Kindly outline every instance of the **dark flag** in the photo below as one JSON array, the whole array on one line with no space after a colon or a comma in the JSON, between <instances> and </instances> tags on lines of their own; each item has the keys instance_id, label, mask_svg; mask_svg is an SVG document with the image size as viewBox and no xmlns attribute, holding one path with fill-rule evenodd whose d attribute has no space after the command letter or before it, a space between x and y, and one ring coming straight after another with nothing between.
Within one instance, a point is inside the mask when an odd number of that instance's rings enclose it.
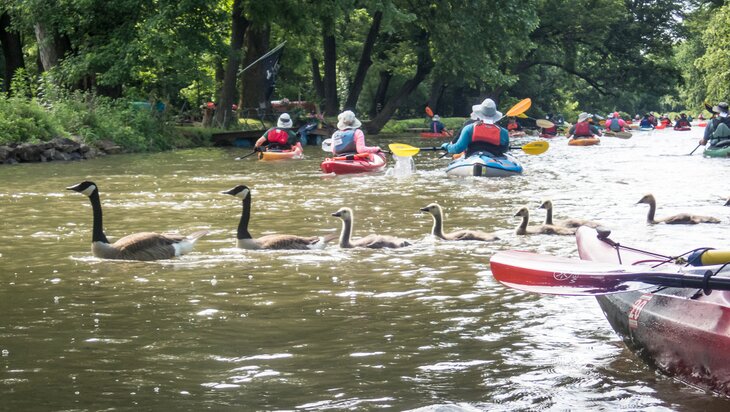
<instances>
[{"instance_id":1,"label":"dark flag","mask_svg":"<svg viewBox=\"0 0 730 412\"><path fill-rule=\"evenodd\" d=\"M260 62L262 63L265 75L266 88L265 97L265 101L270 101L272 95L274 90L276 79L280 66L279 62L283 51L283 47L286 42L283 42L274 48L239 72L239 74L244 72L254 65Z\"/></svg>"}]
</instances>

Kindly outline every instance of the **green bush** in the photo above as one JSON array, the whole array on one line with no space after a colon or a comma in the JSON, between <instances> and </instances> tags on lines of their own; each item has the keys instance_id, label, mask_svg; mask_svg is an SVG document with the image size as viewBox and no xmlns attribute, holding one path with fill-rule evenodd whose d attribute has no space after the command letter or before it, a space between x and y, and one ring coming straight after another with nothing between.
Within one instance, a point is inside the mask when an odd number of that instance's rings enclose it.
<instances>
[{"instance_id":1,"label":"green bush","mask_svg":"<svg viewBox=\"0 0 730 412\"><path fill-rule=\"evenodd\" d=\"M52 115L34 99L14 98L10 98L0 95L0 144L47 141L64 134L62 127L58 124Z\"/></svg>"}]
</instances>

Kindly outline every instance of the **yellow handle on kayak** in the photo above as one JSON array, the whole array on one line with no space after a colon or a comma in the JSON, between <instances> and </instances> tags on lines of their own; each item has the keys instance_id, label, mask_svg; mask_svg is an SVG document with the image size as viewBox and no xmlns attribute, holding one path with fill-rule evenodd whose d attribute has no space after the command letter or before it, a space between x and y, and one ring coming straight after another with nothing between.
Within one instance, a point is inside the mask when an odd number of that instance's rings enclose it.
<instances>
[{"instance_id":1,"label":"yellow handle on kayak","mask_svg":"<svg viewBox=\"0 0 730 412\"><path fill-rule=\"evenodd\" d=\"M701 261L702 265L711 265L722 264L730 262L730 251L726 250L706 250L701 256Z\"/></svg>"}]
</instances>

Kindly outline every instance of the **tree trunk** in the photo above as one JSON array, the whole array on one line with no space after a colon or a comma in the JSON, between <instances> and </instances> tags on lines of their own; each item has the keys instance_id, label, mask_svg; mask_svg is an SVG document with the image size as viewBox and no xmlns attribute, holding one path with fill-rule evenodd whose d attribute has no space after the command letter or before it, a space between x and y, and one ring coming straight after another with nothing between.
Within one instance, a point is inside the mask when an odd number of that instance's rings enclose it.
<instances>
[{"instance_id":1,"label":"tree trunk","mask_svg":"<svg viewBox=\"0 0 730 412\"><path fill-rule=\"evenodd\" d=\"M452 105L453 109L452 115L458 117L466 117L470 115L471 111L471 104L467 100L465 93L464 86L460 85L454 89Z\"/></svg>"},{"instance_id":2,"label":"tree trunk","mask_svg":"<svg viewBox=\"0 0 730 412\"><path fill-rule=\"evenodd\" d=\"M392 116L402 101L410 95L426 77L431 71L434 64L430 52L428 41L428 33L422 30L417 39L418 43L417 56L417 70L413 77L405 82L401 88L390 98L379 113L371 121L364 125L367 132L371 134L377 134Z\"/></svg>"},{"instance_id":3,"label":"tree trunk","mask_svg":"<svg viewBox=\"0 0 730 412\"><path fill-rule=\"evenodd\" d=\"M441 101L445 87L443 80L439 79L435 79L432 84L430 90L430 95L427 104L434 112L434 114L444 114L444 107L442 107Z\"/></svg>"},{"instance_id":4,"label":"tree trunk","mask_svg":"<svg viewBox=\"0 0 730 412\"><path fill-rule=\"evenodd\" d=\"M362 54L360 60L354 79L350 84L348 97L345 104L346 109L355 110L361 92L363 87L368 70L373 63L371 58L372 52L379 30L382 21L383 11L377 11L373 17L373 21L363 46Z\"/></svg>"},{"instance_id":5,"label":"tree trunk","mask_svg":"<svg viewBox=\"0 0 730 412\"><path fill-rule=\"evenodd\" d=\"M68 41L58 34L50 27L44 23L38 22L34 24L34 29L39 50L39 55L42 65L44 71L48 71L57 65L64 56L69 47Z\"/></svg>"},{"instance_id":6,"label":"tree trunk","mask_svg":"<svg viewBox=\"0 0 730 412\"><path fill-rule=\"evenodd\" d=\"M267 109L270 104L266 98L266 83L265 68L262 63L258 63L241 75L241 83L239 107L241 110L246 109L260 109L262 103ZM245 67L268 52L269 48L270 32L270 27L268 24L263 27L249 27L245 38L246 50L245 58L243 67Z\"/></svg>"},{"instance_id":7,"label":"tree trunk","mask_svg":"<svg viewBox=\"0 0 730 412\"><path fill-rule=\"evenodd\" d=\"M339 104L337 92L336 63L337 56L336 53L336 41L333 30L334 22L324 18L323 22L324 69L324 77L323 81L324 85L325 105L325 115L330 116L336 116L339 112Z\"/></svg>"},{"instance_id":8,"label":"tree trunk","mask_svg":"<svg viewBox=\"0 0 730 412\"><path fill-rule=\"evenodd\" d=\"M20 35L16 32L10 31L10 17L8 13L3 13L0 17L0 46L2 47L5 63L3 90L9 94L11 90L12 80L16 70L25 67L22 51L22 44Z\"/></svg>"},{"instance_id":9,"label":"tree trunk","mask_svg":"<svg viewBox=\"0 0 730 412\"><path fill-rule=\"evenodd\" d=\"M313 81L313 85L316 93L320 100L323 101L325 96L323 80L320 71L320 66L319 61L312 52L310 55Z\"/></svg>"},{"instance_id":10,"label":"tree trunk","mask_svg":"<svg viewBox=\"0 0 730 412\"><path fill-rule=\"evenodd\" d=\"M369 118L375 118L382 109L385 104L386 97L390 82L393 76L392 71L384 70L379 73L380 80L379 84L373 99L369 114Z\"/></svg>"},{"instance_id":11,"label":"tree trunk","mask_svg":"<svg viewBox=\"0 0 730 412\"><path fill-rule=\"evenodd\" d=\"M226 128L232 123L232 107L236 91L236 82L241 59L241 50L244 42L245 34L249 24L243 13L243 0L234 0L233 4L230 48L228 52L228 59L226 65L220 102L216 112L216 123Z\"/></svg>"}]
</instances>

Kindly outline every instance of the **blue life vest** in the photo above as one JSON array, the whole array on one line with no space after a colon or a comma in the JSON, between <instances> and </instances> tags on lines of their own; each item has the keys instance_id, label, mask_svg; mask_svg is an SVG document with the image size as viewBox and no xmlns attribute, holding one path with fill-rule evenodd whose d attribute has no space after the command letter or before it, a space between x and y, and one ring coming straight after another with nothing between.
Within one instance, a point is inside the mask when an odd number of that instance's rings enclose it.
<instances>
[{"instance_id":1,"label":"blue life vest","mask_svg":"<svg viewBox=\"0 0 730 412\"><path fill-rule=\"evenodd\" d=\"M334 150L334 154L352 153L357 151L354 135L356 134L354 129L343 130L339 130L334 133L332 137L332 145Z\"/></svg>"},{"instance_id":2,"label":"blue life vest","mask_svg":"<svg viewBox=\"0 0 730 412\"><path fill-rule=\"evenodd\" d=\"M611 131L616 132L622 131L621 130L621 126L618 118L614 118L612 119L609 127Z\"/></svg>"},{"instance_id":3,"label":"blue life vest","mask_svg":"<svg viewBox=\"0 0 730 412\"><path fill-rule=\"evenodd\" d=\"M643 118L640 123L640 127L643 128L652 128L653 126L652 122L647 118Z\"/></svg>"}]
</instances>

